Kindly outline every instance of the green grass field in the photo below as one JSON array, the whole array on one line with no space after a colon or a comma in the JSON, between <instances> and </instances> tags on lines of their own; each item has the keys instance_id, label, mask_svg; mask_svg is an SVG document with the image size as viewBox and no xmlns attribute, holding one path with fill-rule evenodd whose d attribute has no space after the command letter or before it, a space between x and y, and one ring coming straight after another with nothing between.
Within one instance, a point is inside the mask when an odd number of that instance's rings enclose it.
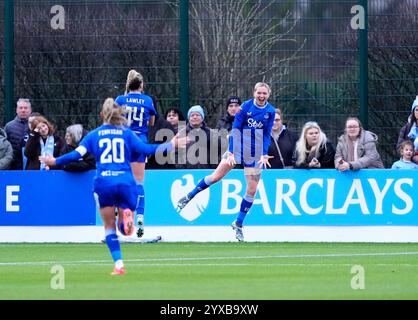
<instances>
[{"instance_id":1,"label":"green grass field","mask_svg":"<svg viewBox=\"0 0 418 320\"><path fill-rule=\"evenodd\" d=\"M160 243L146 244L121 244L127 271L126 276L110 277L113 266L107 247L103 244L0 244L0 299L95 299L226 300L326 299L418 299L418 244L274 243ZM50 272L55 264L63 267L65 289L52 289L51 284L58 275ZM360 281L362 274L352 266L361 266L364 271L364 282ZM364 284L364 289L353 290L352 283L359 285Z\"/></svg>"}]
</instances>

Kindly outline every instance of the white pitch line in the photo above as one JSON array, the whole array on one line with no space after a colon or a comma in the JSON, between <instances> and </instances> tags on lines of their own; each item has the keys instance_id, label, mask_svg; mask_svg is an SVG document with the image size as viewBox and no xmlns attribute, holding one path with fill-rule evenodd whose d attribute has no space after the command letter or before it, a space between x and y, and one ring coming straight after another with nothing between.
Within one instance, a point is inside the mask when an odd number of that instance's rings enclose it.
<instances>
[{"instance_id":1,"label":"white pitch line","mask_svg":"<svg viewBox=\"0 0 418 320\"><path fill-rule=\"evenodd\" d=\"M221 257L184 257L162 258L134 259L128 259L124 262L138 262L145 263L143 262L174 261L193 261L216 260L230 260L261 259L293 258L322 258L345 257L355 257L378 256L414 255L418 255L418 252L379 252L375 253L346 253L324 254L311 254L289 255L278 255L256 256L243 256L233 257L229 256ZM22 266L26 265L30 266L58 264L64 265L75 264L82 264L109 263L109 260L82 260L78 261L52 261L10 262L0 262L0 266Z\"/></svg>"}]
</instances>

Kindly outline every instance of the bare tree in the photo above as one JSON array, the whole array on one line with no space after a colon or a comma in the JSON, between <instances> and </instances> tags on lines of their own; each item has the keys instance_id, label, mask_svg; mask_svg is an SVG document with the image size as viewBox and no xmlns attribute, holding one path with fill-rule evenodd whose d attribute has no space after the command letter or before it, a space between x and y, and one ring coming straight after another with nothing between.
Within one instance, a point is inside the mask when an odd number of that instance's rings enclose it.
<instances>
[{"instance_id":1,"label":"bare tree","mask_svg":"<svg viewBox=\"0 0 418 320\"><path fill-rule=\"evenodd\" d=\"M269 83L277 95L281 88L280 81L288 75L290 63L298 58L298 54L304 45L305 41L298 42L291 33L299 20L291 18L290 11L280 18L275 2L245 0L241 1L231 0L196 0L190 2L189 8L190 26L190 78L192 103L200 103L207 109L209 125L213 125L225 110L224 102L229 95L239 95L245 98L251 97L251 87L257 82L264 81ZM287 50L281 50L284 45Z\"/></svg>"},{"instance_id":2,"label":"bare tree","mask_svg":"<svg viewBox=\"0 0 418 320\"><path fill-rule=\"evenodd\" d=\"M178 74L176 50L178 46L177 33L173 32L178 23L173 19L172 12L166 4L160 6L156 5L143 10L145 5L138 5L118 3L90 3L65 6L67 19L64 30L55 30L50 27L49 5L35 2L27 6L17 5L15 12L15 63L16 95L31 98L35 110L44 114L55 123L62 133L67 126L74 123L80 123L91 129L99 123L98 113L102 102L108 97L114 97L124 93L126 77L129 69L136 69L144 75L147 92L159 98L164 97L168 103L178 97ZM172 23L166 23L169 17Z\"/></svg>"},{"instance_id":3,"label":"bare tree","mask_svg":"<svg viewBox=\"0 0 418 320\"><path fill-rule=\"evenodd\" d=\"M396 144L400 129L405 123L411 111L411 104L418 92L418 83L415 78L418 73L418 49L416 45L418 41L418 33L411 30L418 30L418 20L415 13L418 7L418 3L410 1L402 1L380 2L382 6L378 6L375 0L373 8L378 11L369 17L368 36L368 90L369 129L379 135L379 143L378 147L386 166L389 167L398 157L396 150ZM357 34L346 32L347 37L341 40L339 45L357 50L358 46ZM339 63L353 63L357 58L356 54ZM357 88L353 87L350 95L356 95Z\"/></svg>"}]
</instances>

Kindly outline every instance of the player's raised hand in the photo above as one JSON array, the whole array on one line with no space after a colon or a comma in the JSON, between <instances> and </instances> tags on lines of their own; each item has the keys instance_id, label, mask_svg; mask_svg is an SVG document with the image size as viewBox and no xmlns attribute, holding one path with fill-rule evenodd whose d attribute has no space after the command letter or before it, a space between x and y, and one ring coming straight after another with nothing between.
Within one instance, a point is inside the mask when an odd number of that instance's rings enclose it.
<instances>
[{"instance_id":1,"label":"player's raised hand","mask_svg":"<svg viewBox=\"0 0 418 320\"><path fill-rule=\"evenodd\" d=\"M39 160L42 164L43 163L48 166L54 166L56 163L56 159L53 157L49 155L50 156L39 156Z\"/></svg>"},{"instance_id":2,"label":"player's raised hand","mask_svg":"<svg viewBox=\"0 0 418 320\"><path fill-rule=\"evenodd\" d=\"M176 147L180 149L185 148L186 148L187 143L191 140L186 136L179 136L179 134L177 134L172 138L171 142L173 143L174 147Z\"/></svg>"},{"instance_id":3,"label":"player's raised hand","mask_svg":"<svg viewBox=\"0 0 418 320\"><path fill-rule=\"evenodd\" d=\"M259 162L258 160L259 168L263 168L266 169L267 167L267 166L271 168L271 164L269 163L269 159L274 158L273 156L266 155L262 155L260 158Z\"/></svg>"},{"instance_id":4,"label":"player's raised hand","mask_svg":"<svg viewBox=\"0 0 418 320\"><path fill-rule=\"evenodd\" d=\"M227 156L226 160L227 164L231 166L232 167L236 165L236 161L233 153L229 152L227 152Z\"/></svg>"}]
</instances>

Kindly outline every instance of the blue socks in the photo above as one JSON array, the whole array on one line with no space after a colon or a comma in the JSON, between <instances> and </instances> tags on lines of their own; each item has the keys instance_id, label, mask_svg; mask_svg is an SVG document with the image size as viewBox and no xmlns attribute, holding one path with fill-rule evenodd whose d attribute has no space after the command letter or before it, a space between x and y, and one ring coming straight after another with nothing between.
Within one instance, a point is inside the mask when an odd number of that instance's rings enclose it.
<instances>
[{"instance_id":1,"label":"blue socks","mask_svg":"<svg viewBox=\"0 0 418 320\"><path fill-rule=\"evenodd\" d=\"M209 187L212 183L210 176L206 176L205 178L199 181L197 186L187 195L189 199L191 199L195 197L198 193L204 190Z\"/></svg>"},{"instance_id":2,"label":"blue socks","mask_svg":"<svg viewBox=\"0 0 418 320\"><path fill-rule=\"evenodd\" d=\"M143 182L137 182L137 189L138 197L136 210L137 214L141 214L142 215L144 214L145 200L145 193L144 189Z\"/></svg>"},{"instance_id":3,"label":"blue socks","mask_svg":"<svg viewBox=\"0 0 418 320\"><path fill-rule=\"evenodd\" d=\"M240 211L237 218L236 222L238 226L242 227L243 222L254 201L254 197L250 196L246 194L241 202Z\"/></svg>"},{"instance_id":4,"label":"blue socks","mask_svg":"<svg viewBox=\"0 0 418 320\"><path fill-rule=\"evenodd\" d=\"M115 262L122 259L122 256L120 246L117 235L116 234L116 230L112 229L105 229L105 240L114 261Z\"/></svg>"}]
</instances>

